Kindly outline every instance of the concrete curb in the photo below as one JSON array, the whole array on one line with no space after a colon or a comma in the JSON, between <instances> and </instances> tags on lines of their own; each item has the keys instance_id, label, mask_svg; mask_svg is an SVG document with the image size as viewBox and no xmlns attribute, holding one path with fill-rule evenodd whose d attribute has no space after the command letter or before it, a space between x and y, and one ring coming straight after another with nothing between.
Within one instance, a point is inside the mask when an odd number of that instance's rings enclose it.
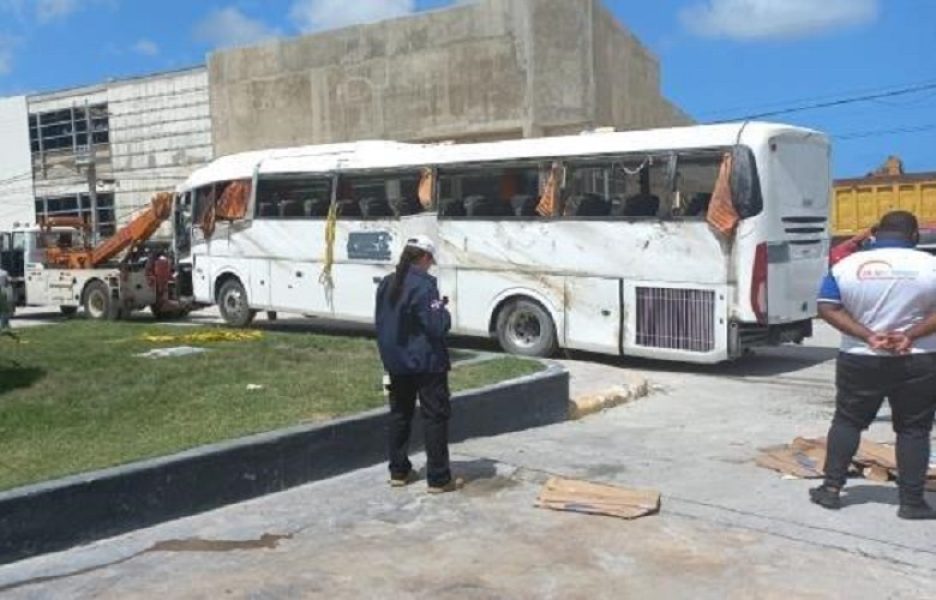
<instances>
[{"instance_id":1,"label":"concrete curb","mask_svg":"<svg viewBox=\"0 0 936 600\"><path fill-rule=\"evenodd\" d=\"M387 410L381 409L323 424L300 426L193 449L183 453L92 472L0 493L0 564L57 551L282 490L377 464L385 460ZM451 443L512 432L564 421L568 416L569 373L556 365L538 374L455 395L452 402ZM422 447L421 426L414 422L412 448Z\"/></svg>"},{"instance_id":2,"label":"concrete curb","mask_svg":"<svg viewBox=\"0 0 936 600\"><path fill-rule=\"evenodd\" d=\"M645 378L635 375L629 375L626 384L615 386L601 392L582 395L570 400L568 409L570 420L577 420L596 413L618 406L626 404L647 396L650 390L649 382Z\"/></svg>"}]
</instances>

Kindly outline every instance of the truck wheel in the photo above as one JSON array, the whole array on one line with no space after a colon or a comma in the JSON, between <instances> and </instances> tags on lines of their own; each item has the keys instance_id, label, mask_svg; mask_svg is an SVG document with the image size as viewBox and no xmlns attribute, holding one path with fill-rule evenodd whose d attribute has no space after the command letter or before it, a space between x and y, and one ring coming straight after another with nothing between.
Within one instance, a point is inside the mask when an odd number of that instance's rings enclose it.
<instances>
[{"instance_id":1,"label":"truck wheel","mask_svg":"<svg viewBox=\"0 0 936 600\"><path fill-rule=\"evenodd\" d=\"M71 317L75 315L78 311L78 307L70 306L60 306L60 310L63 315L67 317Z\"/></svg>"},{"instance_id":2,"label":"truck wheel","mask_svg":"<svg viewBox=\"0 0 936 600\"><path fill-rule=\"evenodd\" d=\"M498 316L496 329L499 342L502 348L509 353L523 356L538 357L547 357L552 355L557 348L555 326L551 317L545 309L537 303L527 300L516 300L504 307Z\"/></svg>"},{"instance_id":3,"label":"truck wheel","mask_svg":"<svg viewBox=\"0 0 936 600\"><path fill-rule=\"evenodd\" d=\"M97 320L110 320L114 319L115 311L108 286L100 281L93 281L85 288L83 305L86 315L91 318Z\"/></svg>"},{"instance_id":4,"label":"truck wheel","mask_svg":"<svg viewBox=\"0 0 936 600\"><path fill-rule=\"evenodd\" d=\"M253 320L256 315L256 311L250 309L246 292L241 283L235 279L231 279L223 284L220 290L218 298L218 303L221 314L227 324L234 327L247 327Z\"/></svg>"}]
</instances>

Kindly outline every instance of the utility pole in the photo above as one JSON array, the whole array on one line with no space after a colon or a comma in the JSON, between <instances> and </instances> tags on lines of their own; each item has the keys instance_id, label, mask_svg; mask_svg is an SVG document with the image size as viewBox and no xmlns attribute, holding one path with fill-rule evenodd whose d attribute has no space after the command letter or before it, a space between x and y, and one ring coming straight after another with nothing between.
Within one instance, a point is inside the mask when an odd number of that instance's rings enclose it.
<instances>
[{"instance_id":1,"label":"utility pole","mask_svg":"<svg viewBox=\"0 0 936 600\"><path fill-rule=\"evenodd\" d=\"M91 215L92 243L96 245L99 239L99 235L97 187L96 156L94 145L93 121L91 117L89 103L85 99L86 139L88 150L88 161L86 170L88 185Z\"/></svg>"}]
</instances>

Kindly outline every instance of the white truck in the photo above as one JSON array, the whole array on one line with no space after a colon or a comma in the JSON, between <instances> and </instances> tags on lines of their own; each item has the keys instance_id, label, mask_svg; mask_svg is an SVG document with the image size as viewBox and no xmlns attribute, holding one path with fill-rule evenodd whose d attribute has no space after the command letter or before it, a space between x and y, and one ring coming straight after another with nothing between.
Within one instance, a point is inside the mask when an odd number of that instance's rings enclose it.
<instances>
[{"instance_id":1,"label":"white truck","mask_svg":"<svg viewBox=\"0 0 936 600\"><path fill-rule=\"evenodd\" d=\"M172 212L172 197L168 194L155 197L150 208L107 240L94 247L89 244L87 231L82 224L62 224L65 220L0 232L0 265L9 274L15 306L39 306L58 307L64 315L73 315L82 307L88 316L95 319L119 319L131 312L149 307L157 319L180 316L188 311L188 306L179 302L168 245L148 244L149 239L159 226Z\"/></svg>"}]
</instances>

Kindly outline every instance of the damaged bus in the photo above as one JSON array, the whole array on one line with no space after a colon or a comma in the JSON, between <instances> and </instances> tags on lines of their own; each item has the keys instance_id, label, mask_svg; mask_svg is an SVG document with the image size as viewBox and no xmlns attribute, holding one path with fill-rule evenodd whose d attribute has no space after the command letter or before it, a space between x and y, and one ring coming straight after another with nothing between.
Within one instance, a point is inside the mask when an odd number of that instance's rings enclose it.
<instances>
[{"instance_id":1,"label":"damaged bus","mask_svg":"<svg viewBox=\"0 0 936 600\"><path fill-rule=\"evenodd\" d=\"M545 357L562 348L626 356L704 363L727 361L754 347L799 342L811 335L818 283L826 268L829 245L830 151L828 137L814 131L778 124L752 122L619 133L601 132L573 136L473 144L409 144L375 141L243 153L221 158L194 173L178 191L174 219L175 245L195 302L218 305L224 320L232 326L248 326L258 311L290 313L337 320L372 322L376 284L391 271L407 238L428 234L438 245L436 274L443 294L449 296L455 334L495 337L507 352Z\"/></svg>"}]
</instances>

